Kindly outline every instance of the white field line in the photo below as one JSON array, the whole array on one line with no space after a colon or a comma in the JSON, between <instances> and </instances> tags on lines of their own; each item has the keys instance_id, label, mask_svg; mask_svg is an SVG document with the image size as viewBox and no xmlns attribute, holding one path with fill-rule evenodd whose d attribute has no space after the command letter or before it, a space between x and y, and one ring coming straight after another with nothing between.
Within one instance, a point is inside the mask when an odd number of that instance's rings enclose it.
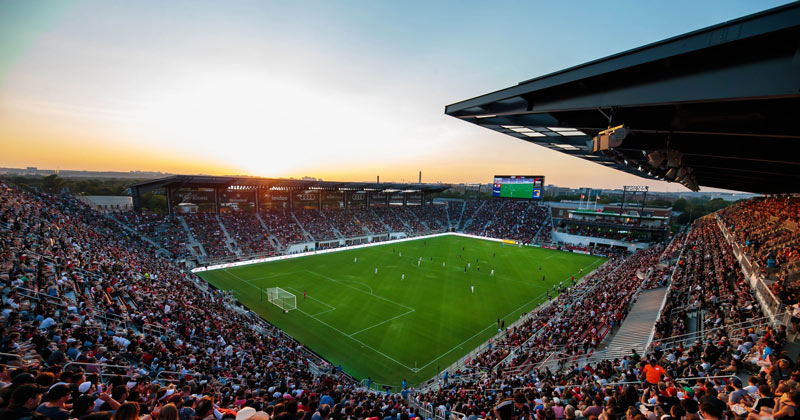
<instances>
[{"instance_id":1,"label":"white field line","mask_svg":"<svg viewBox=\"0 0 800 420\"><path fill-rule=\"evenodd\" d=\"M365 347L407 369L413 372L414 368L409 367L393 358L380 351L357 339L349 335L335 327L321 320L314 315L308 313L299 308L295 308L300 312L322 324L341 334L343 336L349 338ZM244 283L249 286L260 290L257 286L250 284ZM234 275L235 278L239 276ZM354 290L360 290L355 288L354 288ZM228 273L232 275L234 274Z\"/></svg>"},{"instance_id":2,"label":"white field line","mask_svg":"<svg viewBox=\"0 0 800 420\"><path fill-rule=\"evenodd\" d=\"M226 268L221 270L228 274L232 275L241 281L248 284L255 281L268 279L273 278L299 273L303 271L303 270L291 272L276 273L271 275L253 278L248 279L246 280L238 276Z\"/></svg>"},{"instance_id":3,"label":"white field line","mask_svg":"<svg viewBox=\"0 0 800 420\"><path fill-rule=\"evenodd\" d=\"M354 335L410 313L415 311L414 309L374 294L369 292L369 295L407 309L410 311L349 335L335 327L319 319L315 315L310 314L298 308L297 310L315 320L345 336L357 342L363 346L407 369L413 372L417 372L424 369L448 354L461 347L466 343L487 330L496 326L492 324L435 358L426 364L419 368L412 368L402 363L380 351L353 337ZM367 293L365 291L346 284L342 281L333 279L329 277L310 270L302 270L307 272L337 283L362 293ZM535 297L529 301L507 314L504 318L508 317L541 297L541 295ZM225 270L229 274L241 280L251 287L257 288L259 287L249 284L238 276ZM600 262L600 258L584 267L583 270ZM565 280L569 280L572 276L568 276Z\"/></svg>"},{"instance_id":4,"label":"white field line","mask_svg":"<svg viewBox=\"0 0 800 420\"><path fill-rule=\"evenodd\" d=\"M315 298L312 296L308 296L309 298L322 304L330 308L330 309L319 312L315 314L314 315L314 316L318 316L322 314L330 312L337 309L337 308L320 300ZM296 289L290 287L286 287L289 289L294 291L299 294L303 293L301 292Z\"/></svg>"},{"instance_id":5,"label":"white field line","mask_svg":"<svg viewBox=\"0 0 800 420\"><path fill-rule=\"evenodd\" d=\"M340 334L353 340L365 347L370 349L376 353L413 372L413 368L409 367L395 359L378 350L355 338L347 334L335 327L319 319L315 316L307 313L298 308L297 310L303 313L311 318L336 331L340 333Z\"/></svg>"},{"instance_id":6,"label":"white field line","mask_svg":"<svg viewBox=\"0 0 800 420\"><path fill-rule=\"evenodd\" d=\"M398 303L386 298L380 296L373 293L368 293L363 290L357 288L349 285L340 280L337 280L316 272L309 270L304 270L310 273L336 283L340 284L344 286L363 293L368 294L374 297L396 305L404 308L408 310L414 310L414 308L409 307L405 305ZM369 287L366 283L365 285Z\"/></svg>"},{"instance_id":7,"label":"white field line","mask_svg":"<svg viewBox=\"0 0 800 420\"><path fill-rule=\"evenodd\" d=\"M384 324L388 322L409 314L410 314L416 311L412 309L404 313L388 319L358 331L353 333L349 335L351 337L360 333L376 327Z\"/></svg>"},{"instance_id":8,"label":"white field line","mask_svg":"<svg viewBox=\"0 0 800 420\"><path fill-rule=\"evenodd\" d=\"M425 365L419 368L419 370L422 370L436 361L455 350L461 347L467 342L491 328L496 328L496 324L490 324L489 326L478 332L466 340L447 351L431 361ZM517 308L512 311L503 318L507 318L524 307L542 297L539 295ZM582 268L585 269L584 270L600 261L600 258L594 262ZM571 275L564 280L569 280Z\"/></svg>"}]
</instances>

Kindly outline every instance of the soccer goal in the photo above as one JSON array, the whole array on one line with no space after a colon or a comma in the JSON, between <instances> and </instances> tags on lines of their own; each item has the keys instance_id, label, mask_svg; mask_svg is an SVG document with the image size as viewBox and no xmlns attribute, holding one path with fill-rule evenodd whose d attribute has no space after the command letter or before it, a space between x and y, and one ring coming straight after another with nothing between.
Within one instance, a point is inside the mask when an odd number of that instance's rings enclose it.
<instances>
[{"instance_id":1,"label":"soccer goal","mask_svg":"<svg viewBox=\"0 0 800 420\"><path fill-rule=\"evenodd\" d=\"M296 309L296 296L278 287L268 288L267 293L268 301L286 311Z\"/></svg>"}]
</instances>

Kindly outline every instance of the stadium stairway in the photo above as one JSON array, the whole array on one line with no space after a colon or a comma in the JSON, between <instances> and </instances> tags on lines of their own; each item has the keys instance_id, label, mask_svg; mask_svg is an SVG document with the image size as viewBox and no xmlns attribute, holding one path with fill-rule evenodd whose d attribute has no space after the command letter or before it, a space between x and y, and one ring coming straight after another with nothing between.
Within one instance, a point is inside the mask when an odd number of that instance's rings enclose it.
<instances>
[{"instance_id":1,"label":"stadium stairway","mask_svg":"<svg viewBox=\"0 0 800 420\"><path fill-rule=\"evenodd\" d=\"M146 236L138 231L132 228L128 225L120 220L116 218L110 213L103 214L108 218L115 222L125 230L130 233L141 238L141 239L155 247L159 252L164 252L168 254L168 251Z\"/></svg>"},{"instance_id":2,"label":"stadium stairway","mask_svg":"<svg viewBox=\"0 0 800 420\"><path fill-rule=\"evenodd\" d=\"M408 236L413 236L411 235L415 232L414 230L408 222L408 221L404 219L401 215L396 212L390 207L388 207L388 210L393 213L396 218L406 227L408 234L409 232Z\"/></svg>"},{"instance_id":3,"label":"stadium stairway","mask_svg":"<svg viewBox=\"0 0 800 420\"><path fill-rule=\"evenodd\" d=\"M194 255L206 257L208 255L203 246L193 235L185 219L182 216L178 215L176 217L179 222L183 228L189 240L187 247L190 251ZM201 255L197 255L196 250L200 250Z\"/></svg>"},{"instance_id":4,"label":"stadium stairway","mask_svg":"<svg viewBox=\"0 0 800 420\"><path fill-rule=\"evenodd\" d=\"M481 200L481 204L478 207L472 214L469 219L468 218L460 228L461 231L466 231L469 226L471 225L473 220L475 216L479 214L481 209L482 209L486 202L485 200ZM466 209L462 209L462 220L463 218L463 213ZM465 204L466 206L466 201Z\"/></svg>"},{"instance_id":5,"label":"stadium stairway","mask_svg":"<svg viewBox=\"0 0 800 420\"><path fill-rule=\"evenodd\" d=\"M326 216L324 212L320 211L319 213L322 219L324 219L326 222L331 228L335 235L337 239L345 239L345 235L344 235L338 230L334 224L335 223L331 223L327 216Z\"/></svg>"},{"instance_id":6,"label":"stadium stairway","mask_svg":"<svg viewBox=\"0 0 800 420\"><path fill-rule=\"evenodd\" d=\"M661 306L668 288L662 287L655 289L642 291L631 311L615 334L611 338L604 351L595 353L605 359L611 359L631 354L631 349L635 349L639 354L643 354L648 342L655 323L658 317Z\"/></svg>"},{"instance_id":7,"label":"stadium stairway","mask_svg":"<svg viewBox=\"0 0 800 420\"><path fill-rule=\"evenodd\" d=\"M373 213L374 217L385 227L387 233L392 231L390 226L384 221L382 219L373 209L369 209L369 211ZM372 233L376 233L378 232L374 232Z\"/></svg>"},{"instance_id":8,"label":"stadium stairway","mask_svg":"<svg viewBox=\"0 0 800 420\"><path fill-rule=\"evenodd\" d=\"M242 256L242 251L238 245L230 235L227 229L222 221L221 217L217 214L215 217L223 233L226 238L225 245L228 250L233 254L237 256Z\"/></svg>"},{"instance_id":9,"label":"stadium stairway","mask_svg":"<svg viewBox=\"0 0 800 420\"><path fill-rule=\"evenodd\" d=\"M498 213L499 215L508 202L504 200L501 204L499 209L497 209L496 213L492 216L482 228L481 233L481 235L485 235L487 229L494 223Z\"/></svg>"},{"instance_id":10,"label":"stadium stairway","mask_svg":"<svg viewBox=\"0 0 800 420\"><path fill-rule=\"evenodd\" d=\"M295 215L293 212L289 212L289 213L295 222L301 230L305 238L310 241L314 241L314 239L311 235L304 227L300 221Z\"/></svg>"},{"instance_id":11,"label":"stadium stairway","mask_svg":"<svg viewBox=\"0 0 800 420\"><path fill-rule=\"evenodd\" d=\"M463 218L464 213L466 208L466 201L462 201L462 205L457 222L455 224L454 229L458 230L459 227Z\"/></svg>"},{"instance_id":12,"label":"stadium stairway","mask_svg":"<svg viewBox=\"0 0 800 420\"><path fill-rule=\"evenodd\" d=\"M406 213L408 214L420 223L425 229L425 230L429 232L433 230L428 224L417 216L415 212L410 212Z\"/></svg>"},{"instance_id":13,"label":"stadium stairway","mask_svg":"<svg viewBox=\"0 0 800 420\"><path fill-rule=\"evenodd\" d=\"M547 207L547 220L541 225L539 229L534 236L532 241L535 243L542 243L540 238L542 233L547 229L552 229L554 225L553 222L552 212L552 208L548 202ZM552 245L552 240L547 243Z\"/></svg>"},{"instance_id":14,"label":"stadium stairway","mask_svg":"<svg viewBox=\"0 0 800 420\"><path fill-rule=\"evenodd\" d=\"M284 248L283 244L279 241L277 237L271 233L259 212L256 212L255 215L257 219L263 228L264 230L268 234L268 238L271 244L277 250L283 250Z\"/></svg>"}]
</instances>

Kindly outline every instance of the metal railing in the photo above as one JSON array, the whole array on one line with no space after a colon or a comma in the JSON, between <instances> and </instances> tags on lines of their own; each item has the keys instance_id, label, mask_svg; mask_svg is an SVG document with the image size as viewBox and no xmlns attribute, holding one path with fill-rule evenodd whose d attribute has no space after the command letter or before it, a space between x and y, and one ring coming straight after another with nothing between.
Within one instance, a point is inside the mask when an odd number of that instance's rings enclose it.
<instances>
[{"instance_id":1,"label":"metal railing","mask_svg":"<svg viewBox=\"0 0 800 420\"><path fill-rule=\"evenodd\" d=\"M707 329L700 331L655 339L651 341L651 345L657 345L662 349L667 349L694 342L723 331L725 336L732 338L743 336L742 332L745 332L750 329L754 329L754 333L759 333L767 327L774 325L770 317L763 317Z\"/></svg>"},{"instance_id":2,"label":"metal railing","mask_svg":"<svg viewBox=\"0 0 800 420\"><path fill-rule=\"evenodd\" d=\"M750 285L753 292L760 304L764 313L771 317L774 322L782 323L786 325L789 319L788 317L783 317L778 314L785 312L785 306L781 301L772 291L765 282L763 275L760 274L757 263L752 262L748 255L744 251L744 246L738 242L725 225L721 217L716 212L715 217L718 226L727 242L731 245L734 255L737 259L744 274Z\"/></svg>"}]
</instances>

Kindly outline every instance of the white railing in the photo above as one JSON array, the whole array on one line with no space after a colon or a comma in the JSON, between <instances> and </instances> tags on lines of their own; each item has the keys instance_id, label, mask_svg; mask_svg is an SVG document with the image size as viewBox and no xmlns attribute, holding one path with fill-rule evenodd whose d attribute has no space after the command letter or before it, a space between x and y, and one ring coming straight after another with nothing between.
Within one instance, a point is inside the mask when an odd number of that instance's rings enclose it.
<instances>
[{"instance_id":1,"label":"white railing","mask_svg":"<svg viewBox=\"0 0 800 420\"><path fill-rule=\"evenodd\" d=\"M744 251L744 247L735 239L719 216L719 214L715 214L716 221L725 238L730 245L751 288L756 298L759 302L765 314L769 316L773 322L787 325L789 320L787 316L780 315L786 311L784 306L780 300L772 291L765 282L763 277L758 270L758 265L752 262Z\"/></svg>"}]
</instances>

